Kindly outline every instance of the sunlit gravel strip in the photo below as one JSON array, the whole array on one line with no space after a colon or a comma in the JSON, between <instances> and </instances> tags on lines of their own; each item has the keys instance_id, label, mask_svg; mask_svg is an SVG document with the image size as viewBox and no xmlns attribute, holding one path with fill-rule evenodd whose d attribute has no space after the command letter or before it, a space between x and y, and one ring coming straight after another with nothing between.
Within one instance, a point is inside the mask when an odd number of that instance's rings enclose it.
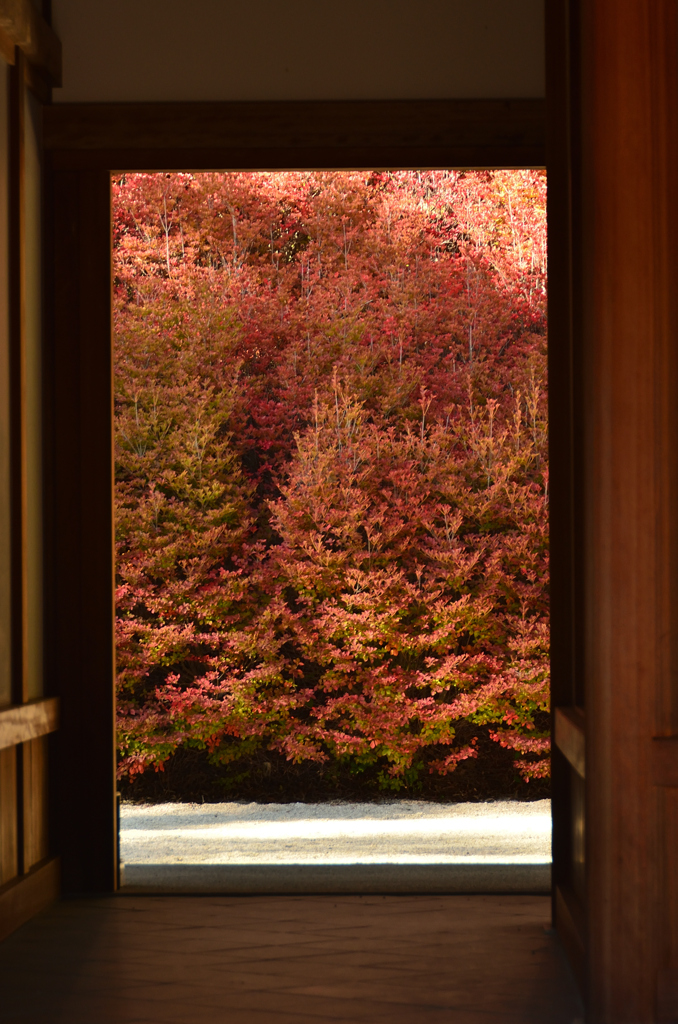
<instances>
[{"instance_id":1,"label":"sunlit gravel strip","mask_svg":"<svg viewBox=\"0 0 678 1024\"><path fill-rule=\"evenodd\" d=\"M280 865L417 864L550 864L551 822L549 801L526 802L508 801L443 805L414 801L396 801L385 803L265 804L239 803L203 804L122 805L121 811L121 860L126 864Z\"/></svg>"}]
</instances>

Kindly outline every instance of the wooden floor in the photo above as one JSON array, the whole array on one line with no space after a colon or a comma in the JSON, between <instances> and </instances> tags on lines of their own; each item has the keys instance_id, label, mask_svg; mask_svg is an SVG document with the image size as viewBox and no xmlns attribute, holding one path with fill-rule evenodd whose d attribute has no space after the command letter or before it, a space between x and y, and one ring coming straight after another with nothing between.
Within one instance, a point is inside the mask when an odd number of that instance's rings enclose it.
<instances>
[{"instance_id":1,"label":"wooden floor","mask_svg":"<svg viewBox=\"0 0 678 1024\"><path fill-rule=\"evenodd\" d=\"M584 1018L568 969L548 925L549 899L541 896L367 896L124 896L61 902L20 929L0 946L0 1020L28 1024L360 1024L571 1024Z\"/></svg>"}]
</instances>

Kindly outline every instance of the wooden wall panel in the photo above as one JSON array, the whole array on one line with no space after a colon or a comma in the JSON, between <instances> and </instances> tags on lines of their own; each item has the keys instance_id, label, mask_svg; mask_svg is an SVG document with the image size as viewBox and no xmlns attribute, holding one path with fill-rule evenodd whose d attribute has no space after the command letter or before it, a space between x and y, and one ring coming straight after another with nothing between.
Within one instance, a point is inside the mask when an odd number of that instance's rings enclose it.
<instances>
[{"instance_id":1,"label":"wooden wall panel","mask_svg":"<svg viewBox=\"0 0 678 1024\"><path fill-rule=\"evenodd\" d=\"M660 792L660 839L663 850L663 861L661 879L662 904L664 908L657 980L657 1021L674 1023L678 1018L678 869L677 865L678 855L678 786L664 787Z\"/></svg>"},{"instance_id":2,"label":"wooden wall panel","mask_svg":"<svg viewBox=\"0 0 678 1024\"><path fill-rule=\"evenodd\" d=\"M16 748L12 747L0 750L0 887L15 878L19 870L18 859L17 769L16 758Z\"/></svg>"},{"instance_id":3,"label":"wooden wall panel","mask_svg":"<svg viewBox=\"0 0 678 1024\"><path fill-rule=\"evenodd\" d=\"M22 820L23 830L23 872L26 873L49 855L48 835L48 801L47 752L47 737L40 737L22 744L22 776L23 810Z\"/></svg>"},{"instance_id":4,"label":"wooden wall panel","mask_svg":"<svg viewBox=\"0 0 678 1024\"><path fill-rule=\"evenodd\" d=\"M42 571L40 553L42 544L41 445L40 409L41 405L40 363L42 355L41 298L41 163L40 110L26 90L27 63L22 49L15 49L14 40L3 35L3 54L12 66L0 60L0 872L0 935L23 922L28 907L39 908L58 875L53 865L38 877L29 869L48 858L48 788L45 738L35 738L55 727L58 709L55 702L24 703L42 694ZM22 4L5 5L0 13L1 24L25 11ZM30 37L24 34L23 49L31 49ZM30 367L27 373L27 338ZM21 24L32 26L36 19ZM22 26L12 21L13 30Z\"/></svg>"},{"instance_id":5,"label":"wooden wall panel","mask_svg":"<svg viewBox=\"0 0 678 1024\"><path fill-rule=\"evenodd\" d=\"M0 887L0 941L58 898L60 882L59 862L57 858L53 858L35 868L24 877L18 883Z\"/></svg>"},{"instance_id":6,"label":"wooden wall panel","mask_svg":"<svg viewBox=\"0 0 678 1024\"><path fill-rule=\"evenodd\" d=\"M667 998L662 945L666 927L668 881L661 864L678 868L678 859L661 824L661 790L654 786L653 735L670 735L676 727L678 636L678 174L678 30L675 0L588 0L581 4L583 224L585 399L586 632L588 964L591 1020L597 1024L642 1024L656 1020L656 995L661 973L665 1002Z\"/></svg>"}]
</instances>

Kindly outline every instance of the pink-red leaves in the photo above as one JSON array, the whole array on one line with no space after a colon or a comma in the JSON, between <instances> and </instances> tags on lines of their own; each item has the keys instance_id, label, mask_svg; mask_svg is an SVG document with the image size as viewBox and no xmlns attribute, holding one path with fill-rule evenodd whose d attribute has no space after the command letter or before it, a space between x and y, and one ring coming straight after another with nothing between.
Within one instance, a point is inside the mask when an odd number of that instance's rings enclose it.
<instances>
[{"instance_id":1,"label":"pink-red leaves","mask_svg":"<svg viewBox=\"0 0 678 1024\"><path fill-rule=\"evenodd\" d=\"M548 739L534 727L548 707L548 561L545 375L545 179L539 172L463 172L129 175L115 182L117 599L120 771L130 776L163 762L181 745L204 747L221 764L248 756L261 745L296 761L335 759L380 768L383 786L410 784L420 772L446 773L477 752L475 742L455 744L457 725L490 726L494 740L521 755L515 764L526 780L547 773Z\"/></svg>"}]
</instances>

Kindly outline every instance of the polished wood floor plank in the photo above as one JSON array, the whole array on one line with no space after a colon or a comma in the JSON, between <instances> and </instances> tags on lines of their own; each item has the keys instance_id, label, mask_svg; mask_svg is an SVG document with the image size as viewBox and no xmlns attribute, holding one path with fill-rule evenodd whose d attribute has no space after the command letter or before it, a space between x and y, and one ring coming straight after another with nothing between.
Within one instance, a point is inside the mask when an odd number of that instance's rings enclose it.
<instances>
[{"instance_id":1,"label":"polished wood floor plank","mask_svg":"<svg viewBox=\"0 0 678 1024\"><path fill-rule=\"evenodd\" d=\"M447 896L111 897L61 902L26 925L0 946L0 1022L21 1020L23 1024L215 1024L324 1024L450 1024L571 1024L584 1016L572 979L548 922L548 896Z\"/></svg>"}]
</instances>

